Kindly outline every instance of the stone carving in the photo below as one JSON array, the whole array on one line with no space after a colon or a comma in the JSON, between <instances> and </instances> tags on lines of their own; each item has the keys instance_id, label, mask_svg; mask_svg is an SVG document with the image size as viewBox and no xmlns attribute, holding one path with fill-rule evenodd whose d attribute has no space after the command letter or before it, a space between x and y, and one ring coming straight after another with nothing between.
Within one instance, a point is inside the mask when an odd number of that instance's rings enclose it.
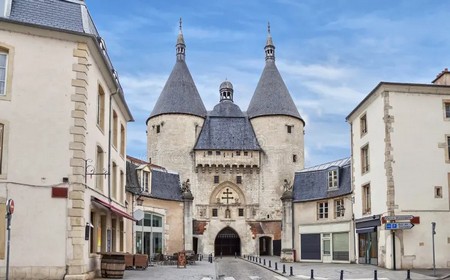
<instances>
[{"instance_id":1,"label":"stone carving","mask_svg":"<svg viewBox=\"0 0 450 280\"><path fill-rule=\"evenodd\" d=\"M292 191L293 187L293 185L291 185L291 183L286 179L284 179L284 182L283 187L285 192L288 191Z\"/></svg>"},{"instance_id":2,"label":"stone carving","mask_svg":"<svg viewBox=\"0 0 450 280\"><path fill-rule=\"evenodd\" d=\"M187 192L191 192L190 189L190 182L188 178L186 181L182 183L182 185L181 189L182 193Z\"/></svg>"}]
</instances>

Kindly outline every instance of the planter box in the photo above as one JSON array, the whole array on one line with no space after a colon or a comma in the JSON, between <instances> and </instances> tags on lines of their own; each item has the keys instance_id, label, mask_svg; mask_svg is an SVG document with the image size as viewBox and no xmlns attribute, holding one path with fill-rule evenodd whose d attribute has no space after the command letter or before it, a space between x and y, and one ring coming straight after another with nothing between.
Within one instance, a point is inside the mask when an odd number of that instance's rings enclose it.
<instances>
[{"instance_id":1,"label":"planter box","mask_svg":"<svg viewBox=\"0 0 450 280\"><path fill-rule=\"evenodd\" d=\"M128 269L133 269L134 267L134 256L131 254L124 254L125 262L125 268Z\"/></svg>"},{"instance_id":2,"label":"planter box","mask_svg":"<svg viewBox=\"0 0 450 280\"><path fill-rule=\"evenodd\" d=\"M134 257L134 265L136 268L145 269L148 267L148 255L144 254L135 254Z\"/></svg>"}]
</instances>

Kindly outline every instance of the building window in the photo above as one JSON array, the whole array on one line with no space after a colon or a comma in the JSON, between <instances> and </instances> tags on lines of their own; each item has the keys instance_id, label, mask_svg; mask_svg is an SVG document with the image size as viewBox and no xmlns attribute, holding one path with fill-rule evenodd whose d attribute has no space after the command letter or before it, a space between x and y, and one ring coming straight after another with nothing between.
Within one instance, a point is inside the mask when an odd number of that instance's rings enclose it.
<instances>
[{"instance_id":1,"label":"building window","mask_svg":"<svg viewBox=\"0 0 450 280\"><path fill-rule=\"evenodd\" d=\"M109 176L112 176L111 180L112 182L112 197L115 199L117 199L117 165L115 162L113 162L112 167L112 174Z\"/></svg>"},{"instance_id":2,"label":"building window","mask_svg":"<svg viewBox=\"0 0 450 280\"><path fill-rule=\"evenodd\" d=\"M215 176L214 177L214 183L217 184L219 183L219 176L217 175Z\"/></svg>"},{"instance_id":3,"label":"building window","mask_svg":"<svg viewBox=\"0 0 450 280\"><path fill-rule=\"evenodd\" d=\"M104 171L104 153L101 147L99 146L97 146L96 165L95 173L103 173ZM103 190L103 186L104 176L100 175L97 175L96 178L96 188L102 190Z\"/></svg>"},{"instance_id":4,"label":"building window","mask_svg":"<svg viewBox=\"0 0 450 280\"><path fill-rule=\"evenodd\" d=\"M240 154L240 151L236 151L236 156L240 156L241 152Z\"/></svg>"},{"instance_id":5,"label":"building window","mask_svg":"<svg viewBox=\"0 0 450 280\"><path fill-rule=\"evenodd\" d=\"M244 215L244 209L243 208L239 208L238 211L238 213L239 217L243 217Z\"/></svg>"},{"instance_id":6,"label":"building window","mask_svg":"<svg viewBox=\"0 0 450 280\"><path fill-rule=\"evenodd\" d=\"M212 217L217 217L218 215L218 209L217 208L213 208L212 211Z\"/></svg>"},{"instance_id":7,"label":"building window","mask_svg":"<svg viewBox=\"0 0 450 280\"><path fill-rule=\"evenodd\" d=\"M6 95L6 91L7 75L8 55L8 53L3 51L4 50L0 49L0 96L2 96Z\"/></svg>"},{"instance_id":8,"label":"building window","mask_svg":"<svg viewBox=\"0 0 450 280\"><path fill-rule=\"evenodd\" d=\"M212 151L208 151L207 153L208 155L212 155L213 154Z\"/></svg>"},{"instance_id":9,"label":"building window","mask_svg":"<svg viewBox=\"0 0 450 280\"><path fill-rule=\"evenodd\" d=\"M446 119L450 119L450 101L448 102L444 102L444 109L445 117Z\"/></svg>"},{"instance_id":10,"label":"building window","mask_svg":"<svg viewBox=\"0 0 450 280\"><path fill-rule=\"evenodd\" d=\"M244 156L248 156L248 152L244 151Z\"/></svg>"},{"instance_id":11,"label":"building window","mask_svg":"<svg viewBox=\"0 0 450 280\"><path fill-rule=\"evenodd\" d=\"M146 192L149 192L149 172L145 171L142 171L142 190Z\"/></svg>"},{"instance_id":12,"label":"building window","mask_svg":"<svg viewBox=\"0 0 450 280\"><path fill-rule=\"evenodd\" d=\"M221 151L216 151L216 155L220 155L221 153Z\"/></svg>"},{"instance_id":13,"label":"building window","mask_svg":"<svg viewBox=\"0 0 450 280\"><path fill-rule=\"evenodd\" d=\"M335 218L342 217L344 217L345 210L344 203L344 199L336 199L335 201L334 199L335 213Z\"/></svg>"},{"instance_id":14,"label":"building window","mask_svg":"<svg viewBox=\"0 0 450 280\"><path fill-rule=\"evenodd\" d=\"M121 123L120 140L120 153L123 158L125 155L125 129L123 125Z\"/></svg>"},{"instance_id":15,"label":"building window","mask_svg":"<svg viewBox=\"0 0 450 280\"><path fill-rule=\"evenodd\" d=\"M3 172L2 168L3 162L3 158L4 140L4 124L0 123L0 174L4 173Z\"/></svg>"},{"instance_id":16,"label":"building window","mask_svg":"<svg viewBox=\"0 0 450 280\"><path fill-rule=\"evenodd\" d=\"M114 147L118 147L118 118L117 114L113 109L113 120L112 124L113 142Z\"/></svg>"},{"instance_id":17,"label":"building window","mask_svg":"<svg viewBox=\"0 0 450 280\"><path fill-rule=\"evenodd\" d=\"M435 186L434 192L435 194L435 198L442 198L443 196L442 191L442 187L440 186Z\"/></svg>"},{"instance_id":18,"label":"building window","mask_svg":"<svg viewBox=\"0 0 450 280\"><path fill-rule=\"evenodd\" d=\"M120 174L120 181L119 192L119 196L120 202L123 202L124 199L125 189L124 173L121 169Z\"/></svg>"},{"instance_id":19,"label":"building window","mask_svg":"<svg viewBox=\"0 0 450 280\"><path fill-rule=\"evenodd\" d=\"M160 125L156 125L156 133L160 133L161 127Z\"/></svg>"},{"instance_id":20,"label":"building window","mask_svg":"<svg viewBox=\"0 0 450 280\"><path fill-rule=\"evenodd\" d=\"M447 150L446 148L447 156L446 154L447 158L446 158L448 162L449 160L450 162L450 136L447 136Z\"/></svg>"},{"instance_id":21,"label":"building window","mask_svg":"<svg viewBox=\"0 0 450 280\"><path fill-rule=\"evenodd\" d=\"M156 254L163 253L164 244L164 238L163 240L164 233L163 220L163 216L148 212L145 212L144 219L135 223L140 227L135 227L136 239L136 252L140 254L146 254L152 256Z\"/></svg>"},{"instance_id":22,"label":"building window","mask_svg":"<svg viewBox=\"0 0 450 280\"><path fill-rule=\"evenodd\" d=\"M103 132L104 129L105 117L105 94L101 86L99 85L98 89L97 102L97 124Z\"/></svg>"},{"instance_id":23,"label":"building window","mask_svg":"<svg viewBox=\"0 0 450 280\"><path fill-rule=\"evenodd\" d=\"M338 169L333 169L335 170L330 170L328 173L328 188L338 188Z\"/></svg>"},{"instance_id":24,"label":"building window","mask_svg":"<svg viewBox=\"0 0 450 280\"><path fill-rule=\"evenodd\" d=\"M242 176L236 176L236 183L238 184L242 184Z\"/></svg>"},{"instance_id":25,"label":"building window","mask_svg":"<svg viewBox=\"0 0 450 280\"><path fill-rule=\"evenodd\" d=\"M365 113L360 119L360 126L361 136L365 135L366 134L368 130L367 129L367 118Z\"/></svg>"},{"instance_id":26,"label":"building window","mask_svg":"<svg viewBox=\"0 0 450 280\"><path fill-rule=\"evenodd\" d=\"M317 205L317 215L318 219L327 219L328 217L328 202L318 202Z\"/></svg>"},{"instance_id":27,"label":"building window","mask_svg":"<svg viewBox=\"0 0 450 280\"><path fill-rule=\"evenodd\" d=\"M371 197L370 184L367 184L362 186L362 210L363 214L370 214L371 212Z\"/></svg>"},{"instance_id":28,"label":"building window","mask_svg":"<svg viewBox=\"0 0 450 280\"><path fill-rule=\"evenodd\" d=\"M292 131L293 125L286 125L287 129L287 133L290 133L288 134L292 133Z\"/></svg>"},{"instance_id":29,"label":"building window","mask_svg":"<svg viewBox=\"0 0 450 280\"><path fill-rule=\"evenodd\" d=\"M297 155L295 154L293 154L292 160L295 164L297 161Z\"/></svg>"},{"instance_id":30,"label":"building window","mask_svg":"<svg viewBox=\"0 0 450 280\"><path fill-rule=\"evenodd\" d=\"M369 171L369 146L367 143L367 145L361 148L361 170L362 174L363 174Z\"/></svg>"},{"instance_id":31,"label":"building window","mask_svg":"<svg viewBox=\"0 0 450 280\"><path fill-rule=\"evenodd\" d=\"M231 213L230 209L226 209L225 212L225 218L229 218L227 219L231 218Z\"/></svg>"}]
</instances>

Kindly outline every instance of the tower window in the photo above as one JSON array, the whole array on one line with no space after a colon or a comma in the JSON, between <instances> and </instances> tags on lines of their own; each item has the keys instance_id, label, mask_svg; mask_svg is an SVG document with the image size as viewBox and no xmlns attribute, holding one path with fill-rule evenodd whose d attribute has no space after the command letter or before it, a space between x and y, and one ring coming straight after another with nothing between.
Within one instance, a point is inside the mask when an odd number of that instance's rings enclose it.
<instances>
[{"instance_id":1,"label":"tower window","mask_svg":"<svg viewBox=\"0 0 450 280\"><path fill-rule=\"evenodd\" d=\"M160 125L157 125L156 128L156 133L160 133Z\"/></svg>"},{"instance_id":2,"label":"tower window","mask_svg":"<svg viewBox=\"0 0 450 280\"><path fill-rule=\"evenodd\" d=\"M239 208L238 211L238 213L239 217L243 217L244 215L244 209L243 208Z\"/></svg>"},{"instance_id":3,"label":"tower window","mask_svg":"<svg viewBox=\"0 0 450 280\"><path fill-rule=\"evenodd\" d=\"M213 208L212 211L212 217L217 217L218 215L218 209L217 208Z\"/></svg>"},{"instance_id":4,"label":"tower window","mask_svg":"<svg viewBox=\"0 0 450 280\"><path fill-rule=\"evenodd\" d=\"M214 153L212 151L208 151L208 155L212 155Z\"/></svg>"},{"instance_id":5,"label":"tower window","mask_svg":"<svg viewBox=\"0 0 450 280\"><path fill-rule=\"evenodd\" d=\"M435 186L435 198L440 198L444 197L442 195L442 187L440 186Z\"/></svg>"},{"instance_id":6,"label":"tower window","mask_svg":"<svg viewBox=\"0 0 450 280\"><path fill-rule=\"evenodd\" d=\"M244 154L244 156L248 156L248 152L245 151Z\"/></svg>"},{"instance_id":7,"label":"tower window","mask_svg":"<svg viewBox=\"0 0 450 280\"><path fill-rule=\"evenodd\" d=\"M242 184L242 176L236 176L236 183L238 184Z\"/></svg>"},{"instance_id":8,"label":"tower window","mask_svg":"<svg viewBox=\"0 0 450 280\"><path fill-rule=\"evenodd\" d=\"M216 155L220 155L222 153L220 151L216 151Z\"/></svg>"},{"instance_id":9,"label":"tower window","mask_svg":"<svg viewBox=\"0 0 450 280\"><path fill-rule=\"evenodd\" d=\"M287 133L290 133L288 134L292 133L292 130L293 126L292 125L288 125L286 126L287 128Z\"/></svg>"},{"instance_id":10,"label":"tower window","mask_svg":"<svg viewBox=\"0 0 450 280\"><path fill-rule=\"evenodd\" d=\"M240 156L240 151L236 151L236 156Z\"/></svg>"},{"instance_id":11,"label":"tower window","mask_svg":"<svg viewBox=\"0 0 450 280\"><path fill-rule=\"evenodd\" d=\"M214 177L214 183L217 184L219 183L219 176L217 175L215 176Z\"/></svg>"},{"instance_id":12,"label":"tower window","mask_svg":"<svg viewBox=\"0 0 450 280\"><path fill-rule=\"evenodd\" d=\"M295 154L294 153L292 159L294 163L297 162L297 155Z\"/></svg>"}]
</instances>

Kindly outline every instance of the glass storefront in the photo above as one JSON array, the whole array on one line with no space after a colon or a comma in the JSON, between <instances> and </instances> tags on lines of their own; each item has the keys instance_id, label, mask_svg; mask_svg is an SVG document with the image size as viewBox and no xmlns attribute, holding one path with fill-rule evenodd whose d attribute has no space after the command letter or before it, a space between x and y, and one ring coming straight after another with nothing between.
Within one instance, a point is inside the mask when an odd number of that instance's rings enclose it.
<instances>
[{"instance_id":1,"label":"glass storefront","mask_svg":"<svg viewBox=\"0 0 450 280\"><path fill-rule=\"evenodd\" d=\"M139 254L147 254L150 258L159 253L163 253L163 217L157 214L153 213L146 212L143 220L136 222L135 232L136 240L136 252Z\"/></svg>"}]
</instances>

